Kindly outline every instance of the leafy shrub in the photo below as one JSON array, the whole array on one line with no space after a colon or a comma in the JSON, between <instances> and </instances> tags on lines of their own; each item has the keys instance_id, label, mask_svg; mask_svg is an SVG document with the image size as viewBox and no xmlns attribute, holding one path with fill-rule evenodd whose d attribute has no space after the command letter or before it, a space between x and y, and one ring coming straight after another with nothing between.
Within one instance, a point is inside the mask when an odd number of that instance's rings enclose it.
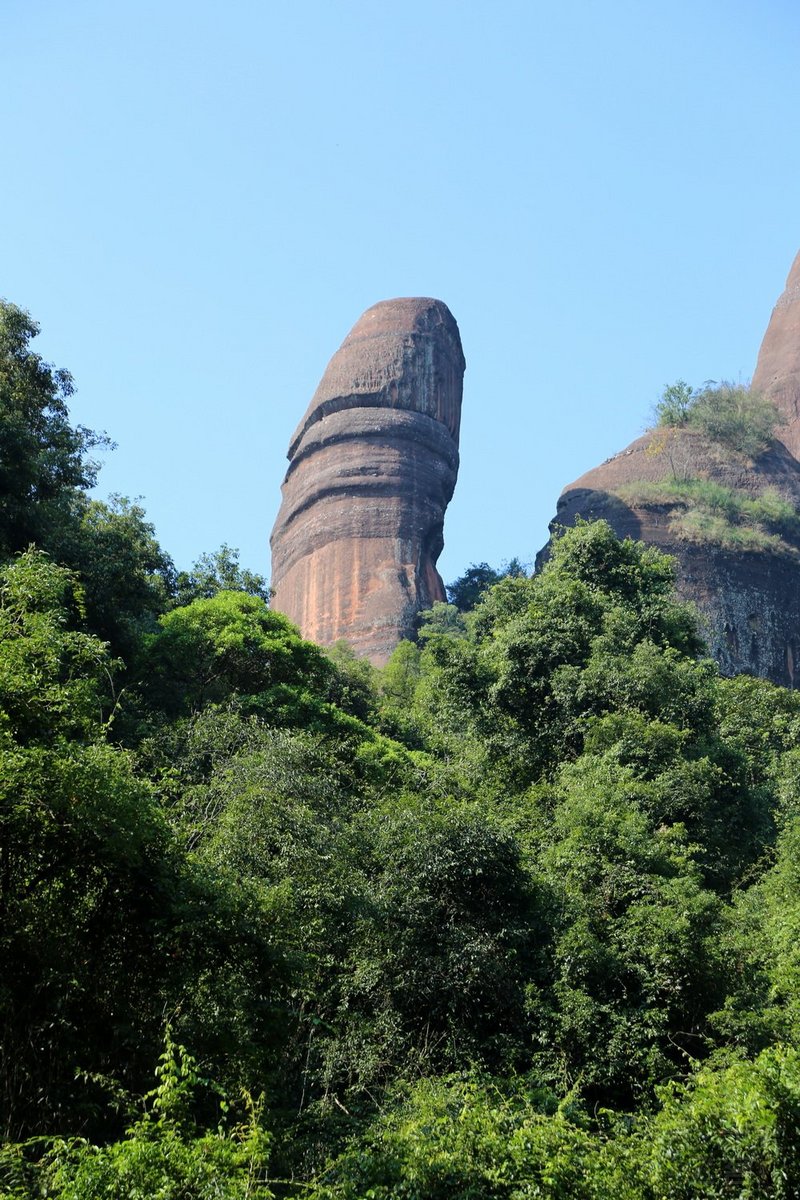
<instances>
[{"instance_id":1,"label":"leafy shrub","mask_svg":"<svg viewBox=\"0 0 800 1200\"><path fill-rule=\"evenodd\" d=\"M718 384L708 384L699 390L693 389L683 381L667 386L654 409L658 425L672 427L690 426L697 429L719 445L749 458L755 457L766 449L772 439L780 418L774 402L745 386L724 381Z\"/></svg>"},{"instance_id":2,"label":"leafy shrub","mask_svg":"<svg viewBox=\"0 0 800 1200\"><path fill-rule=\"evenodd\" d=\"M681 426L687 422L691 410L694 391L691 386L682 380L678 380L675 384L667 385L655 407L655 415L657 424L664 426Z\"/></svg>"},{"instance_id":3,"label":"leafy shrub","mask_svg":"<svg viewBox=\"0 0 800 1200\"><path fill-rule=\"evenodd\" d=\"M774 434L779 418L775 405L768 399L740 385L724 382L716 386L705 388L695 395L689 418L692 425L698 428L713 440L747 457L754 457L766 449Z\"/></svg>"},{"instance_id":4,"label":"leafy shrub","mask_svg":"<svg viewBox=\"0 0 800 1200\"><path fill-rule=\"evenodd\" d=\"M265 1180L271 1136L262 1128L260 1106L246 1097L246 1120L229 1131L223 1126L231 1105L217 1087L200 1077L195 1060L181 1046L174 1044L168 1032L165 1049L156 1072L158 1084L144 1099L144 1112L120 1141L100 1148L81 1139L55 1140L33 1176L42 1187L27 1193L65 1200L106 1200L112 1196L136 1200L158 1196L159 1200L269 1200L273 1195ZM191 1115L196 1090L203 1087L222 1096L217 1106L223 1116L215 1132L198 1128ZM7 1162L0 1161L22 1200L22 1154L6 1156Z\"/></svg>"},{"instance_id":5,"label":"leafy shrub","mask_svg":"<svg viewBox=\"0 0 800 1200\"><path fill-rule=\"evenodd\" d=\"M694 1200L698 1197L762 1200L786 1200L797 1196L800 1183L800 1057L795 1049L777 1047L764 1052L753 1062L738 1062L724 1070L703 1069L686 1085L671 1085L662 1092L663 1108L649 1124L649 1150L646 1164L647 1196L668 1196L673 1200Z\"/></svg>"},{"instance_id":6,"label":"leafy shrub","mask_svg":"<svg viewBox=\"0 0 800 1200\"><path fill-rule=\"evenodd\" d=\"M658 1200L789 1200L799 1194L800 1058L794 1049L764 1051L755 1062L739 1062L724 1070L701 1070L688 1085L672 1085L662 1092L662 1108L654 1115L630 1119L601 1110L593 1127L574 1103L564 1102L556 1109L545 1093L534 1093L519 1080L506 1084L449 1079L421 1082L400 1096L399 1106L384 1112L367 1133L329 1166L310 1195L315 1200L389 1200L393 1197L421 1200Z\"/></svg>"},{"instance_id":7,"label":"leafy shrub","mask_svg":"<svg viewBox=\"0 0 800 1200\"><path fill-rule=\"evenodd\" d=\"M318 1185L310 1194L313 1200L358 1200L362 1198L420 1200L507 1200L539 1197L608 1200L635 1200L637 1194L611 1162L603 1162L602 1141L558 1111L547 1093L448 1076L440 1080L423 1080L396 1097L401 1103L385 1112L372 1127L323 1173Z\"/></svg>"}]
</instances>

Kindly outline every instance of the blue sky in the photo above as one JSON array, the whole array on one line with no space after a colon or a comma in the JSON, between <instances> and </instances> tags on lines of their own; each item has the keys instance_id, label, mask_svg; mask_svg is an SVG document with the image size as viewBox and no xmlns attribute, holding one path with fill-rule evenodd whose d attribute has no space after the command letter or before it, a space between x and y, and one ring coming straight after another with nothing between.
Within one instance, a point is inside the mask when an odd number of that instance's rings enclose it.
<instances>
[{"instance_id":1,"label":"blue sky","mask_svg":"<svg viewBox=\"0 0 800 1200\"><path fill-rule=\"evenodd\" d=\"M39 351L75 375L74 421L107 431L118 445L105 464L98 492L141 496L162 543L181 567L224 542L240 548L244 564L269 575L268 537L277 511L289 437L333 352L365 307L396 295L431 295L445 300L459 323L467 361L459 483L446 520L441 572L450 581L472 561L530 560L544 541L561 487L634 439L666 382L750 377L769 314L800 243L800 9L795 0L728 0L504 2L313 0L291 2L152 0L3 0L0 16L5 182L0 199L3 246L0 294L27 308L42 325Z\"/></svg>"}]
</instances>

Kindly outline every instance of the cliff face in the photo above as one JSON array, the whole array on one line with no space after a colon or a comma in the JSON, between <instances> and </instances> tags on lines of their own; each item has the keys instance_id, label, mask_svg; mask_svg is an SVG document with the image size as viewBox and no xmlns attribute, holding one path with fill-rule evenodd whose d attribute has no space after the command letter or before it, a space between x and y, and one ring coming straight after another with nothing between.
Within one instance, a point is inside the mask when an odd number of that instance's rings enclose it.
<instances>
[{"instance_id":1,"label":"cliff face","mask_svg":"<svg viewBox=\"0 0 800 1200\"><path fill-rule=\"evenodd\" d=\"M796 458L800 459L800 253L798 253L789 274L784 291L776 303L760 350L752 384L753 389L769 396L775 402L786 422L778 431L778 436Z\"/></svg>"},{"instance_id":2,"label":"cliff face","mask_svg":"<svg viewBox=\"0 0 800 1200\"><path fill-rule=\"evenodd\" d=\"M311 402L290 443L282 503L271 538L273 606L299 625L303 635L326 646L343 638L360 654L382 664L402 638L412 636L417 612L446 597L435 565L443 545L443 517L456 483L464 358L456 322L442 301L408 297L379 303L363 314L329 364Z\"/></svg>"},{"instance_id":3,"label":"cliff face","mask_svg":"<svg viewBox=\"0 0 800 1200\"><path fill-rule=\"evenodd\" d=\"M724 673L750 672L790 687L800 682L800 525L789 519L776 535L755 535L734 545L719 533L721 525L708 520L704 526L687 518L704 483L718 484L732 492L744 506L765 495L778 495L800 513L800 398L800 258L798 254L763 341L752 388L773 398L783 420L770 447L753 461L727 453L698 430L688 427L651 430L602 465L584 474L562 492L550 530L571 525L578 519L606 519L620 536L639 538L678 558L678 591L698 606L712 653Z\"/></svg>"}]
</instances>

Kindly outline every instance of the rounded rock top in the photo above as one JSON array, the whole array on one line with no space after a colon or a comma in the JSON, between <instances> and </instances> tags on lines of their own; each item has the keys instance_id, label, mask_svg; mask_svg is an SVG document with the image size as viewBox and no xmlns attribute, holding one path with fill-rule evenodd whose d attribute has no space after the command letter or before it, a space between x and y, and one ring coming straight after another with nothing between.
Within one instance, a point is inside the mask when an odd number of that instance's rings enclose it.
<instances>
[{"instance_id":1,"label":"rounded rock top","mask_svg":"<svg viewBox=\"0 0 800 1200\"><path fill-rule=\"evenodd\" d=\"M343 342L341 349L361 339L384 335L432 334L442 327L456 340L460 351L461 347L456 321L446 304L440 300L428 297L402 297L378 302L363 313Z\"/></svg>"},{"instance_id":2,"label":"rounded rock top","mask_svg":"<svg viewBox=\"0 0 800 1200\"><path fill-rule=\"evenodd\" d=\"M428 297L401 297L376 303L361 315L329 362L309 405L290 442L289 459L293 457L309 427L332 412L345 408L368 407L388 407L427 412L447 424L457 440L460 411L461 389L465 363L458 326L447 305L440 300ZM444 406L439 403L439 396L447 396L447 402Z\"/></svg>"}]
</instances>

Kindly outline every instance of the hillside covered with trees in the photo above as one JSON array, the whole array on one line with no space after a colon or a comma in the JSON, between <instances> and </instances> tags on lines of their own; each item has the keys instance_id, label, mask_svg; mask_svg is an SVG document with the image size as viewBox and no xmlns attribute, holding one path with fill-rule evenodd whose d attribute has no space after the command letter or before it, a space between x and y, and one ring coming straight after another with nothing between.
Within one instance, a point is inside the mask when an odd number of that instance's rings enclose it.
<instances>
[{"instance_id":1,"label":"hillside covered with trees","mask_svg":"<svg viewBox=\"0 0 800 1200\"><path fill-rule=\"evenodd\" d=\"M672 560L595 522L566 531L540 573L471 567L380 671L340 646L324 653L269 607L266 581L242 568L227 546L178 572L137 503L91 500L98 436L69 424L70 378L35 355L31 318L7 303L0 311L0 1031L1 1197L212 1199L306 1196L311 1200L596 1198L797 1197L800 1188L800 699L761 678L723 678L707 655L697 614L675 598Z\"/></svg>"}]
</instances>

